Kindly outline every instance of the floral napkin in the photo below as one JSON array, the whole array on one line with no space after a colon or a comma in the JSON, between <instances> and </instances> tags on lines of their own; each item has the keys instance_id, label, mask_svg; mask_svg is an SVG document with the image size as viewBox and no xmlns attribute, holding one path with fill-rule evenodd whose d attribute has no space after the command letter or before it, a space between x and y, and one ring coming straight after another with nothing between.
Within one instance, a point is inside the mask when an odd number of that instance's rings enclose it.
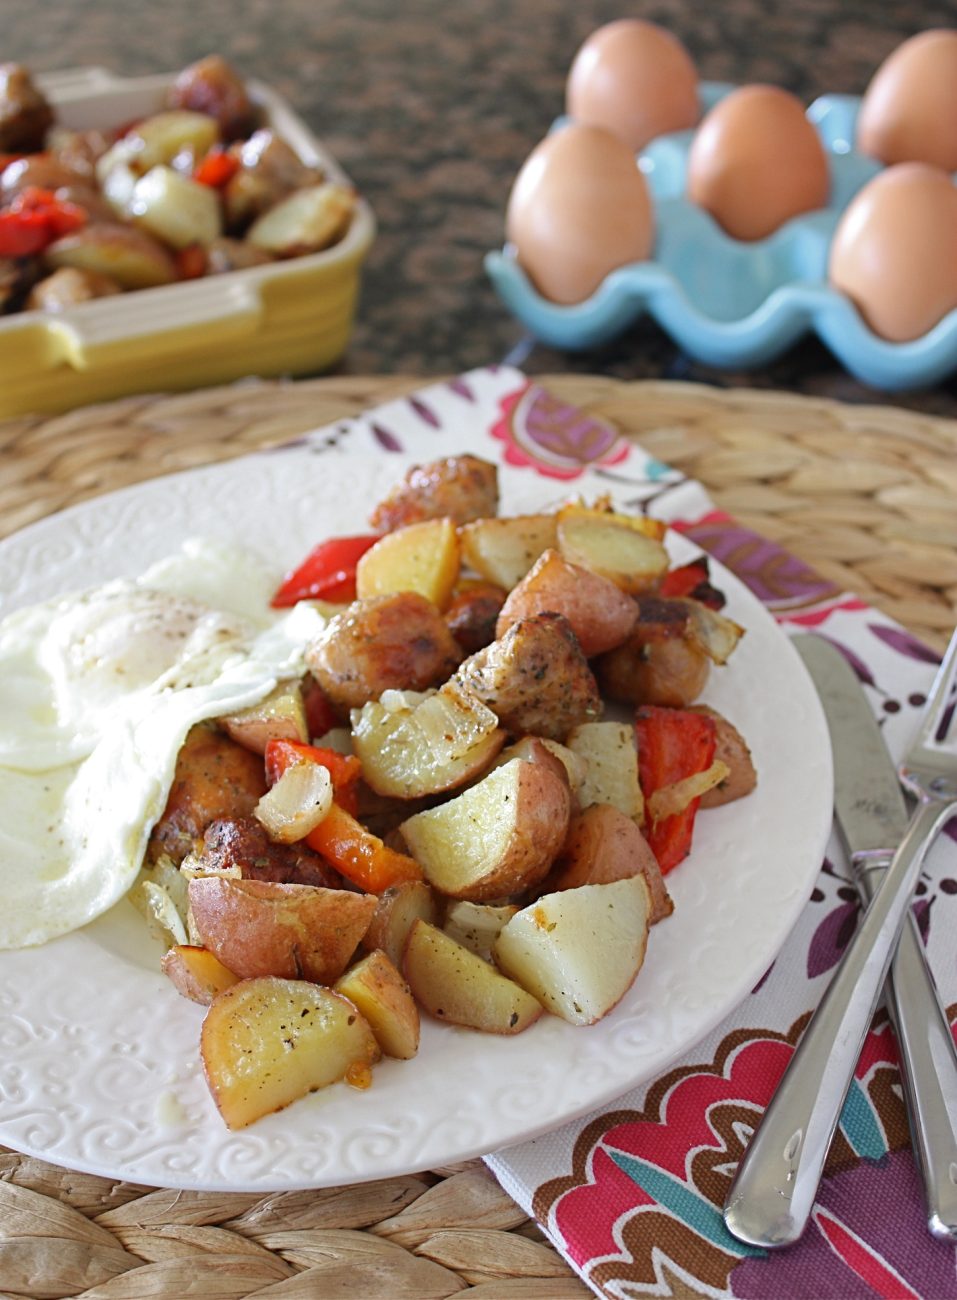
<instances>
[{"instance_id":1,"label":"floral napkin","mask_svg":"<svg viewBox=\"0 0 957 1300\"><path fill-rule=\"evenodd\" d=\"M843 850L834 834L804 912L770 969L732 1015L663 1076L624 1095L613 1106L534 1140L487 1157L488 1165L508 1192L540 1222L555 1246L600 1297L746 1297L750 1300L854 1300L872 1297L957 1298L957 1259L954 1248L930 1238L910 1145L893 1035L883 1008L877 1013L852 1085L809 1228L799 1245L774 1253L742 1245L726 1231L720 1212L738 1160L856 926L860 904ZM668 521L737 574L789 632L815 631L839 646L862 681L894 757L910 743L938 658L897 624L715 509L702 487L617 437L615 429L559 401L513 369L488 368L395 402L351 424L385 450L423 450L423 433L461 433L491 440L506 464L554 480L568 492L585 472L625 476L644 510ZM952 937L957 919L957 823L951 823L928 857L914 909L950 1020L957 1018L957 962Z\"/></svg>"}]
</instances>

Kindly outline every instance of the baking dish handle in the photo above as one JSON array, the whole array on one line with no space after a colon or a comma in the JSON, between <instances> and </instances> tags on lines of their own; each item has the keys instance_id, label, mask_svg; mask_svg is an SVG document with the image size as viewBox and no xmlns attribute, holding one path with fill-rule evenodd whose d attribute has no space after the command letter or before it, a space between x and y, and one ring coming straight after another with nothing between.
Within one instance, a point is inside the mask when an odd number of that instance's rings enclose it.
<instances>
[{"instance_id":1,"label":"baking dish handle","mask_svg":"<svg viewBox=\"0 0 957 1300\"><path fill-rule=\"evenodd\" d=\"M85 304L82 311L65 312L47 322L59 360L79 369L87 369L108 359L123 360L146 356L155 358L193 346L207 349L248 338L262 325L263 304L259 283L226 283L224 278L214 277L138 293L113 296Z\"/></svg>"}]
</instances>

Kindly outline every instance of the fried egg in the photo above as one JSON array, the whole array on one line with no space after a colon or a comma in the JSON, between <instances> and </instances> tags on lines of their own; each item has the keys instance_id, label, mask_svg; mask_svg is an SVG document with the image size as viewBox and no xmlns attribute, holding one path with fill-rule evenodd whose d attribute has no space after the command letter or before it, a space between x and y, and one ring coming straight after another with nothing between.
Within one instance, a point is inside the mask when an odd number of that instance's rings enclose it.
<instances>
[{"instance_id":1,"label":"fried egg","mask_svg":"<svg viewBox=\"0 0 957 1300\"><path fill-rule=\"evenodd\" d=\"M260 560L234 548L194 539L137 579L123 579L14 612L0 624L0 857L0 949L40 943L86 924L122 898L136 880L151 829L165 807L180 747L193 724L248 707L304 671L303 651L325 624L321 615L305 601L282 615L268 609L276 578Z\"/></svg>"}]
</instances>

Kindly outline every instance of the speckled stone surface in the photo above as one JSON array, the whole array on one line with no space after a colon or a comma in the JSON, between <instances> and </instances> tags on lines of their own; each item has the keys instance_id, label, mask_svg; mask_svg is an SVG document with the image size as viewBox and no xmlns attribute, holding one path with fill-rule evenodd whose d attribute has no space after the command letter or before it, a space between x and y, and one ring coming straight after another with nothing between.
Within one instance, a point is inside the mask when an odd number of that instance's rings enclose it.
<instances>
[{"instance_id":1,"label":"speckled stone surface","mask_svg":"<svg viewBox=\"0 0 957 1300\"><path fill-rule=\"evenodd\" d=\"M215 50L284 94L339 158L375 208L380 232L368 264L357 329L341 369L357 373L445 373L513 356L531 373L560 370L607 373L619 377L665 377L796 390L859 401L875 401L957 416L957 379L923 393L890 395L865 388L845 374L822 345L806 341L770 367L747 374L714 371L687 360L655 325L645 322L602 351L571 355L533 345L494 294L481 267L485 251L502 243L504 205L517 169L563 105L563 81L577 47L591 30L614 17L637 15L666 25L687 43L705 80L774 81L809 101L824 92L861 93L876 66L899 41L926 27L957 25L955 0L788 0L662 0L629 8L611 0L538 0L510 4L503 0L246 0L124 0L49 0L41 6L3 0L0 56L42 71L93 63L131 74L168 71Z\"/></svg>"}]
</instances>

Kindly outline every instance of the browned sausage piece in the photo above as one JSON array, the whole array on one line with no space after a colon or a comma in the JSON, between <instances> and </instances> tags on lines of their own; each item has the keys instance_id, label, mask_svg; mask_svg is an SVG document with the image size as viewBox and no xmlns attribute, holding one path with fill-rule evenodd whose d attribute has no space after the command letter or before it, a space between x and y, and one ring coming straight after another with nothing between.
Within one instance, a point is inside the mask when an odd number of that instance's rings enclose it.
<instances>
[{"instance_id":1,"label":"browned sausage piece","mask_svg":"<svg viewBox=\"0 0 957 1300\"><path fill-rule=\"evenodd\" d=\"M408 524L434 518L450 518L459 524L496 514L498 506L497 466L472 455L463 455L413 467L387 497L374 508L369 521L374 530L387 532Z\"/></svg>"},{"instance_id":2,"label":"browned sausage piece","mask_svg":"<svg viewBox=\"0 0 957 1300\"><path fill-rule=\"evenodd\" d=\"M50 104L34 84L27 69L15 63L0 64L0 153L33 153L43 150L47 131L55 119Z\"/></svg>"},{"instance_id":3,"label":"browned sausage piece","mask_svg":"<svg viewBox=\"0 0 957 1300\"><path fill-rule=\"evenodd\" d=\"M168 95L169 107L204 113L216 119L226 140L236 139L247 134L253 124L254 110L242 79L232 66L219 55L210 55L192 64L179 73Z\"/></svg>"},{"instance_id":4,"label":"browned sausage piece","mask_svg":"<svg viewBox=\"0 0 957 1300\"><path fill-rule=\"evenodd\" d=\"M147 859L154 862L158 855L165 853L177 863L198 845L207 826L216 819L249 816L267 788L262 758L209 726L201 724L191 729L178 755L174 777L165 810L153 829L147 851Z\"/></svg>"},{"instance_id":5,"label":"browned sausage piece","mask_svg":"<svg viewBox=\"0 0 957 1300\"><path fill-rule=\"evenodd\" d=\"M262 825L253 817L220 818L207 826L203 838L203 848L197 856L197 864L212 872L222 872L238 867L243 878L310 885L328 888L340 888L343 880L319 855L301 843L283 844L273 842Z\"/></svg>"},{"instance_id":6,"label":"browned sausage piece","mask_svg":"<svg viewBox=\"0 0 957 1300\"><path fill-rule=\"evenodd\" d=\"M455 593L444 615L445 621L464 653L471 654L490 644L495 638L496 621L506 598L506 591L493 583L476 582Z\"/></svg>"},{"instance_id":7,"label":"browned sausage piece","mask_svg":"<svg viewBox=\"0 0 957 1300\"><path fill-rule=\"evenodd\" d=\"M448 678L461 660L461 650L435 606L424 597L411 591L358 600L335 617L306 653L306 664L334 706L347 710L377 699L388 689L423 690Z\"/></svg>"},{"instance_id":8,"label":"browned sausage piece","mask_svg":"<svg viewBox=\"0 0 957 1300\"><path fill-rule=\"evenodd\" d=\"M517 736L528 733L561 741L574 726L601 717L602 707L597 686L571 625L562 614L547 612L515 622L501 638L463 662L455 680L478 696L498 717L502 726Z\"/></svg>"},{"instance_id":9,"label":"browned sausage piece","mask_svg":"<svg viewBox=\"0 0 957 1300\"><path fill-rule=\"evenodd\" d=\"M595 662L595 671L603 693L613 699L633 704L649 704L679 708L688 706L701 694L709 675L710 660L696 639L690 616L690 602L657 597L638 597L638 619L627 639L619 646L600 656Z\"/></svg>"}]
</instances>

